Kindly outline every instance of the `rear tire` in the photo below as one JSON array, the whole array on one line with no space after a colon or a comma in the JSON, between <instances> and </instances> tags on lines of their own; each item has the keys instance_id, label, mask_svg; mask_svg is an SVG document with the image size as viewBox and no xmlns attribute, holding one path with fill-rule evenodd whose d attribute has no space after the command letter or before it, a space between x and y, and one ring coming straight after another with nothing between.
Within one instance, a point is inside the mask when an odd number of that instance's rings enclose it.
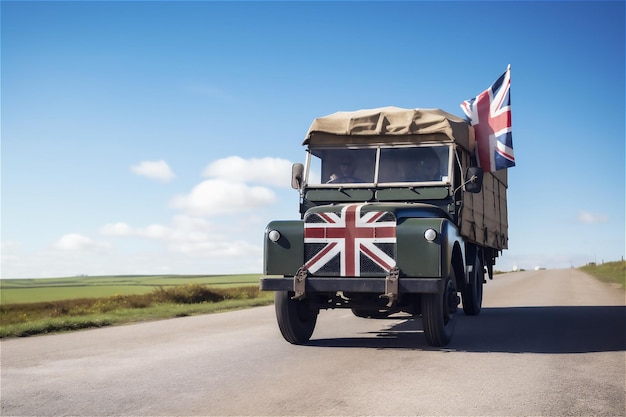
<instances>
[{"instance_id":1,"label":"rear tire","mask_svg":"<svg viewBox=\"0 0 626 417\"><path fill-rule=\"evenodd\" d=\"M308 300L293 300L294 292L275 291L275 308L278 325L282 335L287 342L298 345L306 343L310 338L314 330L319 310L312 309Z\"/></svg>"},{"instance_id":2,"label":"rear tire","mask_svg":"<svg viewBox=\"0 0 626 417\"><path fill-rule=\"evenodd\" d=\"M459 300L456 289L455 273L451 267L449 276L445 279L442 292L436 293L428 293L422 295L422 312L424 332L429 345L436 347L442 347L447 345L451 340L453 335L456 322L455 317Z\"/></svg>"},{"instance_id":3,"label":"rear tire","mask_svg":"<svg viewBox=\"0 0 626 417\"><path fill-rule=\"evenodd\" d=\"M474 261L472 271L469 282L462 291L463 309L465 314L471 316L478 315L481 311L483 295L484 271L482 264L478 255L476 255Z\"/></svg>"}]
</instances>

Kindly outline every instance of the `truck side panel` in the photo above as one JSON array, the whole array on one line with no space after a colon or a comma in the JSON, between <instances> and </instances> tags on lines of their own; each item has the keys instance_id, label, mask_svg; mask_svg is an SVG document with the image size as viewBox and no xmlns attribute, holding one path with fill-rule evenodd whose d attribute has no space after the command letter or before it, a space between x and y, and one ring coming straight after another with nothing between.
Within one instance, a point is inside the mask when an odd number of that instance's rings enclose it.
<instances>
[{"instance_id":1,"label":"truck side panel","mask_svg":"<svg viewBox=\"0 0 626 417\"><path fill-rule=\"evenodd\" d=\"M508 229L507 206L507 172L505 170L495 173L484 173L482 192L474 194L465 192L463 206L461 212L461 232L470 242L480 245L500 250L508 248Z\"/></svg>"}]
</instances>

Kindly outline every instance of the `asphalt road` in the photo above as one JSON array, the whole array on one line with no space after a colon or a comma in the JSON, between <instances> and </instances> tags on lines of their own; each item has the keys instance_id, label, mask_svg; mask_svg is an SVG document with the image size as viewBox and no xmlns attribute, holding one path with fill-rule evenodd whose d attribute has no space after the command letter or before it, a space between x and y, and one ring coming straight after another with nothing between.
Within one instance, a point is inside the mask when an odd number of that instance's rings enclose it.
<instances>
[{"instance_id":1,"label":"asphalt road","mask_svg":"<svg viewBox=\"0 0 626 417\"><path fill-rule=\"evenodd\" d=\"M120 416L205 415L330 415L585 416L625 416L626 354L626 312L624 292L575 270L521 272L499 276L485 286L484 310L479 317L459 315L453 343L442 349L428 347L419 321L403 317L381 320L357 319L347 310L322 311L310 345L291 346L279 335L272 306L221 314L191 317L56 335L0 341L1 363L1 416L34 415Z\"/></svg>"}]
</instances>

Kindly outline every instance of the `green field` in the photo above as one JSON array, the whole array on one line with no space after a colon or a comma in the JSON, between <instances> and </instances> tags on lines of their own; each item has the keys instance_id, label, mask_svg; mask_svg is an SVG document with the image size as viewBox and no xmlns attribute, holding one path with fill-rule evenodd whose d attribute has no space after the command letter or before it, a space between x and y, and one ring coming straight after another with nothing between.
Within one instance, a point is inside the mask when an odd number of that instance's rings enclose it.
<instances>
[{"instance_id":1,"label":"green field","mask_svg":"<svg viewBox=\"0 0 626 417\"><path fill-rule=\"evenodd\" d=\"M172 275L152 276L134 275L112 276L86 276L59 278L25 279L0 279L0 304L32 303L85 298L98 298L119 295L133 295L150 293L156 288L177 286L187 284L198 284L221 288L227 288L258 285L260 274L244 274L240 275Z\"/></svg>"},{"instance_id":2,"label":"green field","mask_svg":"<svg viewBox=\"0 0 626 417\"><path fill-rule=\"evenodd\" d=\"M0 280L0 338L44 334L142 321L211 313L271 304L273 300L273 293L259 291L259 274L244 274L240 275L192 275L76 277L45 279L16 279Z\"/></svg>"}]
</instances>

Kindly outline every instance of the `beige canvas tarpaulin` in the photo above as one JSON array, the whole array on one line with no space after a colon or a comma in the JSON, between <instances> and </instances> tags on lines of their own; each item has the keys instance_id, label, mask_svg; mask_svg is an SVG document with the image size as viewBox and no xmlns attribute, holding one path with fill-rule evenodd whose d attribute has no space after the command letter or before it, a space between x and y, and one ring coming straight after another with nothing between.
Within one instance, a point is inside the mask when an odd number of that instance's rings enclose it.
<instances>
[{"instance_id":1,"label":"beige canvas tarpaulin","mask_svg":"<svg viewBox=\"0 0 626 417\"><path fill-rule=\"evenodd\" d=\"M463 236L471 242L500 250L508 249L508 223L507 200L508 170L501 170L492 173L484 172L482 189L480 193L464 193L462 205L459 216L459 225ZM463 153L461 160L464 172L470 165L470 153Z\"/></svg>"},{"instance_id":2,"label":"beige canvas tarpaulin","mask_svg":"<svg viewBox=\"0 0 626 417\"><path fill-rule=\"evenodd\" d=\"M382 108L358 110L353 112L338 112L314 120L302 145L330 145L334 143L346 143L346 136L350 136L354 139L355 143L395 141L402 140L408 142L435 141L454 141L468 151L473 151L475 145L473 130L464 120L439 109L406 109L395 107L386 107Z\"/></svg>"},{"instance_id":3,"label":"beige canvas tarpaulin","mask_svg":"<svg viewBox=\"0 0 626 417\"><path fill-rule=\"evenodd\" d=\"M483 179L483 188L479 194L465 193L463 199L463 206L461 212L461 234L471 241L484 246L495 248L500 250L508 248L508 222L507 201L506 170L498 172L498 176L486 172Z\"/></svg>"}]
</instances>

